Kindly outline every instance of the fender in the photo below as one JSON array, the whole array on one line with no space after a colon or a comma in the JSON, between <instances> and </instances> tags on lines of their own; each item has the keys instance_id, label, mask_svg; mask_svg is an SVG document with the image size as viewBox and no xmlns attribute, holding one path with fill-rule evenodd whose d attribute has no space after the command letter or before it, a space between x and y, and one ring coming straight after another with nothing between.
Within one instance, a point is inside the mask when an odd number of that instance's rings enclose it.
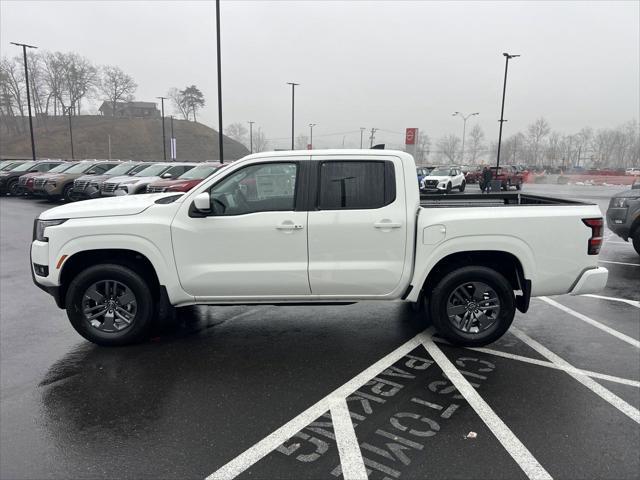
<instances>
[{"instance_id":1,"label":"fender","mask_svg":"<svg viewBox=\"0 0 640 480\"><path fill-rule=\"evenodd\" d=\"M522 266L525 279L535 283L535 257L529 245L520 238L506 235L478 235L455 237L444 241L429 252L427 245L417 244L416 258L415 262L416 266L413 278L411 283L414 287L407 297L408 301L416 302L426 278L436 264L449 255L475 251L488 251L503 252L511 254L519 260Z\"/></svg>"},{"instance_id":2,"label":"fender","mask_svg":"<svg viewBox=\"0 0 640 480\"><path fill-rule=\"evenodd\" d=\"M68 255L67 259L78 253L85 251L106 249L110 250L119 249L134 251L146 257L151 263L157 275L160 285L165 286L170 303L174 305L190 304L194 302L194 297L186 294L177 281L177 274L173 260L173 253L169 259L155 244L146 238L133 234L122 235L118 234L101 234L77 237L70 240L57 249L59 256ZM64 263L60 269L50 266L52 281L59 286L59 279ZM54 256L51 261L56 261Z\"/></svg>"}]
</instances>

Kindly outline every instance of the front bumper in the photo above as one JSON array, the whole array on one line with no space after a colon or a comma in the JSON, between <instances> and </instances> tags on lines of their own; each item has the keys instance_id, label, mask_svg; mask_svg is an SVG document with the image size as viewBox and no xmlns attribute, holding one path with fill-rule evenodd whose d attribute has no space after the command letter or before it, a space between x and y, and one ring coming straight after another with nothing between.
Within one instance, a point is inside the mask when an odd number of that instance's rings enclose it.
<instances>
[{"instance_id":1,"label":"front bumper","mask_svg":"<svg viewBox=\"0 0 640 480\"><path fill-rule=\"evenodd\" d=\"M57 285L53 284L49 277L51 276L51 270L48 270L48 275L45 277L36 275L34 264L43 265L48 265L48 243L34 241L32 244L30 254L30 269L33 283L38 287L53 297L57 306L63 309L64 308L64 300L62 297L62 289Z\"/></svg>"},{"instance_id":2,"label":"front bumper","mask_svg":"<svg viewBox=\"0 0 640 480\"><path fill-rule=\"evenodd\" d=\"M579 295L597 293L603 290L606 285L608 277L608 269L601 267L595 267L595 268L584 271L579 278L570 293L572 295Z\"/></svg>"}]
</instances>

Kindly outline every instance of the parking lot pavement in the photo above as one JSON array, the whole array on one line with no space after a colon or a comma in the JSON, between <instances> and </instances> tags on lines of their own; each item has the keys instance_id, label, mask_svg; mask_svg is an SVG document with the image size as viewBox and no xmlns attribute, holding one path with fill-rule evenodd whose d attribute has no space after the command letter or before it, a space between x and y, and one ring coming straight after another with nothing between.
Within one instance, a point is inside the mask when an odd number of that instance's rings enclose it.
<instances>
[{"instance_id":1,"label":"parking lot pavement","mask_svg":"<svg viewBox=\"0 0 640 480\"><path fill-rule=\"evenodd\" d=\"M141 345L123 348L99 348L78 337L51 299L30 283L28 254L33 218L50 205L35 201L1 198L0 213L0 478L231 478L359 478L366 473L369 478L638 478L640 442L640 259L629 244L608 236L600 258L611 272L608 287L599 297L557 297L533 300L529 313L516 315L514 328L497 342L482 349L457 349L433 337L427 323L402 305L365 303L341 307L190 307L181 311L181 324ZM606 208L609 192L579 189L575 198L591 197ZM547 195L564 195L545 186Z\"/></svg>"}]
</instances>

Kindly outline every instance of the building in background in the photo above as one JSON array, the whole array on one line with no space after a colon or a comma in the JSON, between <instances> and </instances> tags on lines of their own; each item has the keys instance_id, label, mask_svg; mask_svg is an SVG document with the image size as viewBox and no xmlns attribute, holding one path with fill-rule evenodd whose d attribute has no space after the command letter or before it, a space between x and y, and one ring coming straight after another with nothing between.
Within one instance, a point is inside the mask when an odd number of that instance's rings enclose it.
<instances>
[{"instance_id":1,"label":"building in background","mask_svg":"<svg viewBox=\"0 0 640 480\"><path fill-rule=\"evenodd\" d=\"M115 116L113 112L113 102L104 101L99 109L100 114L106 116L111 116L129 118L159 118L161 114L157 107L156 103L152 102L141 102L137 101L127 102L115 102Z\"/></svg>"}]
</instances>

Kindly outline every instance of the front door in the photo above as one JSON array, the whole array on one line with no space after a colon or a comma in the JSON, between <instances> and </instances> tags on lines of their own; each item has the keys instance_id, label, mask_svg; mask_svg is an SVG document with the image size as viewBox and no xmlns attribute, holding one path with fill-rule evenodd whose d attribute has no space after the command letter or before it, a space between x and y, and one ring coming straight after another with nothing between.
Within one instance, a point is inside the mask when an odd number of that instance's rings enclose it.
<instances>
[{"instance_id":1,"label":"front door","mask_svg":"<svg viewBox=\"0 0 640 480\"><path fill-rule=\"evenodd\" d=\"M395 157L389 160L369 160L365 158L343 159L332 156L317 156L318 191L316 209L309 212L309 279L313 295L380 296L390 293L399 285L403 272L406 251L407 223L401 160Z\"/></svg>"},{"instance_id":2,"label":"front door","mask_svg":"<svg viewBox=\"0 0 640 480\"><path fill-rule=\"evenodd\" d=\"M294 210L299 166L296 162L282 162L248 165L232 172L211 187L212 215L198 217L189 212L190 205L183 206L172 224L172 238L180 283L185 291L201 300L223 297L252 297L256 299L281 296L309 295L310 291L307 270L307 212Z\"/></svg>"}]
</instances>

